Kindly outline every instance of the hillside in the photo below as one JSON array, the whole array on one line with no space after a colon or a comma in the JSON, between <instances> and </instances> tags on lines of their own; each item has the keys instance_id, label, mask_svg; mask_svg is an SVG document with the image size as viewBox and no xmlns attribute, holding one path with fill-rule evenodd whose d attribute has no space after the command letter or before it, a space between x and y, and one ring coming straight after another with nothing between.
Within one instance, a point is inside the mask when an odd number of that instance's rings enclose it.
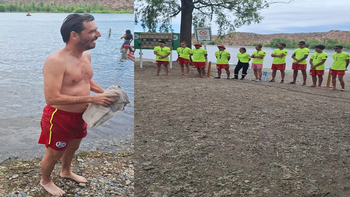
<instances>
[{"instance_id":1,"label":"hillside","mask_svg":"<svg viewBox=\"0 0 350 197\"><path fill-rule=\"evenodd\" d=\"M34 4L37 4L42 1L44 4L49 3L54 3L63 5L80 4L89 4L91 5L95 3L100 4L113 9L115 10L124 9L130 10L134 10L134 0L32 0L36 3ZM28 4L33 1L31 0L7 0L7 2L12 3L20 2L21 1L26 4Z\"/></svg>"},{"instance_id":2,"label":"hillside","mask_svg":"<svg viewBox=\"0 0 350 197\"><path fill-rule=\"evenodd\" d=\"M310 39L308 40L315 39L321 41L325 39L336 39L342 42L350 42L350 31L344 31L332 30L328 32L299 33L290 33L268 34L264 34L248 33L238 32L227 35L221 40L220 39L216 40L218 36L213 36L213 40L215 40L216 44L233 45L242 45L244 46L249 45L252 43L257 43L266 44L271 42L275 38L281 38L293 40L305 40L305 38Z\"/></svg>"}]
</instances>

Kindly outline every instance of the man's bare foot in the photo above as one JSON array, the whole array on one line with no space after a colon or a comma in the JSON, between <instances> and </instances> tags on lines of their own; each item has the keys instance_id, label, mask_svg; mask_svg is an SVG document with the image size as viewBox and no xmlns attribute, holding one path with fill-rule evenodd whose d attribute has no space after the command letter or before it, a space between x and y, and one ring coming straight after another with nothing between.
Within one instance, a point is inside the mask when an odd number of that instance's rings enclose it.
<instances>
[{"instance_id":1,"label":"man's bare foot","mask_svg":"<svg viewBox=\"0 0 350 197\"><path fill-rule=\"evenodd\" d=\"M345 89L340 89L340 91L345 91Z\"/></svg>"},{"instance_id":2,"label":"man's bare foot","mask_svg":"<svg viewBox=\"0 0 350 197\"><path fill-rule=\"evenodd\" d=\"M317 89L321 88L321 86L317 86L314 88L319 88Z\"/></svg>"},{"instance_id":3,"label":"man's bare foot","mask_svg":"<svg viewBox=\"0 0 350 197\"><path fill-rule=\"evenodd\" d=\"M159 74L155 74L154 76L159 76Z\"/></svg>"},{"instance_id":4,"label":"man's bare foot","mask_svg":"<svg viewBox=\"0 0 350 197\"><path fill-rule=\"evenodd\" d=\"M185 73L187 74L183 74L186 76L188 76L188 73Z\"/></svg>"},{"instance_id":5,"label":"man's bare foot","mask_svg":"<svg viewBox=\"0 0 350 197\"><path fill-rule=\"evenodd\" d=\"M170 76L170 74L168 73L165 75Z\"/></svg>"},{"instance_id":6,"label":"man's bare foot","mask_svg":"<svg viewBox=\"0 0 350 197\"><path fill-rule=\"evenodd\" d=\"M180 73L180 76L184 76L183 72L181 75Z\"/></svg>"},{"instance_id":7,"label":"man's bare foot","mask_svg":"<svg viewBox=\"0 0 350 197\"><path fill-rule=\"evenodd\" d=\"M336 90L336 88L334 87L330 90Z\"/></svg>"},{"instance_id":8,"label":"man's bare foot","mask_svg":"<svg viewBox=\"0 0 350 197\"><path fill-rule=\"evenodd\" d=\"M206 76L202 76L201 78L208 78Z\"/></svg>"},{"instance_id":9,"label":"man's bare foot","mask_svg":"<svg viewBox=\"0 0 350 197\"><path fill-rule=\"evenodd\" d=\"M316 87L316 85L311 85L308 87Z\"/></svg>"},{"instance_id":10,"label":"man's bare foot","mask_svg":"<svg viewBox=\"0 0 350 197\"><path fill-rule=\"evenodd\" d=\"M77 175L71 172L70 174L66 175L64 175L61 171L60 176L63 178L68 178L73 180L79 183L84 183L88 182L86 178L82 176Z\"/></svg>"},{"instance_id":11,"label":"man's bare foot","mask_svg":"<svg viewBox=\"0 0 350 197\"><path fill-rule=\"evenodd\" d=\"M47 192L48 192L52 195L57 196L62 196L66 193L63 190L58 187L51 181L45 184L44 184L42 180L41 179L40 184Z\"/></svg>"}]
</instances>

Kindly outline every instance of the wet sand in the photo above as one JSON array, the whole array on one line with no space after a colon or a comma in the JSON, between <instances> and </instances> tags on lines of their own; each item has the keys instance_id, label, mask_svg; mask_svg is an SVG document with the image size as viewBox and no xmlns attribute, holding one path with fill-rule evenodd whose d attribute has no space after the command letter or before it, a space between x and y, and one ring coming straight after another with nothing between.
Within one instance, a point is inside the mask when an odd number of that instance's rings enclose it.
<instances>
[{"instance_id":1,"label":"wet sand","mask_svg":"<svg viewBox=\"0 0 350 197\"><path fill-rule=\"evenodd\" d=\"M346 91L332 90L324 87L320 89L302 86L302 77L300 73L295 85L288 84L292 79L292 72L286 72L285 84L279 84L281 74L277 73L276 83L250 81L255 78L250 70L245 80L234 80L206 78L202 79L197 76L196 70L191 69L189 76L180 76L179 64L175 63L170 71L170 76L166 76L162 68L160 76L154 76L156 69L154 62L143 62L143 69L136 61L135 69L135 196L280 196L350 196L350 133L350 80L348 72L345 77ZM215 67L211 72L212 76L217 76ZM311 85L311 77L308 76L307 85ZM267 79L271 79L270 70Z\"/></svg>"}]
</instances>

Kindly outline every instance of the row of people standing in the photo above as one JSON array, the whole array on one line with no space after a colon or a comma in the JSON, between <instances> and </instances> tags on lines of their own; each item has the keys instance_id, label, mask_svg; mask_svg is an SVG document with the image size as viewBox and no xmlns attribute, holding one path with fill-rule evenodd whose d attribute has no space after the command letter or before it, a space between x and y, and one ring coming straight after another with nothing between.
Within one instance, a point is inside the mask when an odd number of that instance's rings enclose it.
<instances>
[{"instance_id":1,"label":"row of people standing","mask_svg":"<svg viewBox=\"0 0 350 197\"><path fill-rule=\"evenodd\" d=\"M252 55L248 54L245 48L241 47L237 56L238 62L234 70L234 77L231 79L238 79L238 73L242 68L242 75L240 79L243 80L247 74L247 71L249 67L249 62L253 59L251 68L254 70L255 82L261 81L263 64L266 54L261 45L257 45L256 48ZM202 44L194 43L195 49L191 49L187 47L185 42L181 42L181 46L177 50L179 63L181 66L182 75L188 75L189 70L190 56L193 55L193 67L197 69L200 77L205 77L205 62L207 59L207 50L200 48ZM321 87L325 68L325 62L329 55L323 51L325 47L324 45L316 45L315 51L312 55L309 62L310 66L310 73L313 83L312 87ZM345 87L345 84L343 78L349 64L349 54L342 51L343 47L338 45L334 47L335 52L332 56L334 61L330 70L330 74L332 75L332 81L333 89L336 89L336 78L338 78L343 91ZM309 56L310 50L305 47L305 41L299 41L299 48L295 49L291 57L293 60L292 66L293 74L293 79L289 84L295 84L298 74L299 69L303 76L303 81L302 85L306 85L307 73L306 74L307 64L307 57ZM274 83L278 69L281 73L281 83L284 83L286 62L286 58L288 54L288 50L285 49L286 45L285 43L278 43L278 49L275 49L271 55L273 58L271 69L272 69L272 79L269 81ZM221 78L221 70L225 68L227 79L230 79L229 61L231 57L230 53L227 51L224 45L218 45L219 50L215 52L215 56L217 59L216 66L218 73L217 79ZM162 57L156 52L164 47L165 47L165 42L163 46L155 47L154 52L157 56L156 60L158 66L156 75L159 75L160 66L162 63L166 66L167 65L157 57ZM168 51L163 57L170 55L170 48L167 47ZM186 66L186 73L184 69ZM167 68L166 71L168 75Z\"/></svg>"}]
</instances>

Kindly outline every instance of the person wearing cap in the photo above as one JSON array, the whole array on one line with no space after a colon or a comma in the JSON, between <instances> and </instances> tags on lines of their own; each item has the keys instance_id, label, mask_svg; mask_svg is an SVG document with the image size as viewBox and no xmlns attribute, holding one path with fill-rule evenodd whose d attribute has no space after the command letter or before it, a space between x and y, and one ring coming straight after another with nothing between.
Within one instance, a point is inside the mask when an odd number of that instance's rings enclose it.
<instances>
[{"instance_id":1,"label":"person wearing cap","mask_svg":"<svg viewBox=\"0 0 350 197\"><path fill-rule=\"evenodd\" d=\"M295 84L298 74L298 70L301 70L303 77L303 84L301 85L305 86L306 84L307 75L306 72L307 65L306 58L308 57L309 53L309 49L305 47L305 43L304 41L300 41L298 44L299 48L295 50L292 56L293 62L292 66L293 74L293 81L289 83L291 84Z\"/></svg>"},{"instance_id":2,"label":"person wearing cap","mask_svg":"<svg viewBox=\"0 0 350 197\"><path fill-rule=\"evenodd\" d=\"M169 75L168 67L169 61L169 56L171 52L171 50L170 48L165 46L165 42L163 41L159 41L159 46L156 46L154 49L154 53L156 56L156 58L157 72L155 76L159 76L160 71L161 69L161 65L164 65L164 70L165 68L166 75Z\"/></svg>"},{"instance_id":3,"label":"person wearing cap","mask_svg":"<svg viewBox=\"0 0 350 197\"><path fill-rule=\"evenodd\" d=\"M259 44L255 46L256 49L251 56L252 59L253 57L252 66L253 71L254 69L254 74L256 79L253 81L258 82L262 81L261 80L262 74L263 61L265 56L266 56L266 52L262 50L262 46L263 45Z\"/></svg>"},{"instance_id":4,"label":"person wearing cap","mask_svg":"<svg viewBox=\"0 0 350 197\"><path fill-rule=\"evenodd\" d=\"M341 91L344 91L345 89L345 84L343 78L344 74L345 76L345 71L346 71L349 64L349 54L344 52L342 52L343 46L338 45L334 47L335 52L332 56L334 61L331 67L330 72L332 79L333 90L336 90L336 81L337 75L342 88Z\"/></svg>"},{"instance_id":5,"label":"person wearing cap","mask_svg":"<svg viewBox=\"0 0 350 197\"><path fill-rule=\"evenodd\" d=\"M272 69L272 79L268 82L275 82L275 78L276 76L277 70L280 70L281 74L281 82L279 83L284 83L285 72L286 60L287 59L285 59L288 53L288 50L285 49L286 45L285 43L279 43L278 45L278 49L275 49L271 55L273 58L271 69Z\"/></svg>"},{"instance_id":6,"label":"person wearing cap","mask_svg":"<svg viewBox=\"0 0 350 197\"><path fill-rule=\"evenodd\" d=\"M181 68L181 75L185 75L187 76L189 74L189 70L190 56L191 49L186 46L186 42L184 41L183 40L180 44L180 47L177 48L178 58L178 63L180 64ZM186 66L186 74L184 72L184 66Z\"/></svg>"},{"instance_id":7,"label":"person wearing cap","mask_svg":"<svg viewBox=\"0 0 350 197\"><path fill-rule=\"evenodd\" d=\"M216 67L218 71L218 76L214 78L218 79L221 78L221 69L226 69L227 79L230 79L229 62L230 58L230 54L229 52L224 49L226 49L224 45L218 45L219 52L218 50L217 52L216 50L215 55L217 59Z\"/></svg>"},{"instance_id":8,"label":"person wearing cap","mask_svg":"<svg viewBox=\"0 0 350 197\"><path fill-rule=\"evenodd\" d=\"M237 54L238 62L234 70L234 78L232 79L238 79L238 74L240 70L241 69L243 68L242 72L242 76L240 80L243 80L247 74L247 72L249 65L249 61L251 60L251 56L247 53L245 48L243 47L242 46L239 50L239 53Z\"/></svg>"},{"instance_id":9,"label":"person wearing cap","mask_svg":"<svg viewBox=\"0 0 350 197\"><path fill-rule=\"evenodd\" d=\"M325 66L325 61L327 60L328 56L328 54L322 51L326 48L325 47L324 45L318 45L316 46L315 47L315 53L313 53L309 61L310 65L311 65L310 72L309 72L312 78L313 83L314 84L309 87L321 88L321 84L322 84ZM318 78L318 86L316 86L317 80L317 76Z\"/></svg>"},{"instance_id":10,"label":"person wearing cap","mask_svg":"<svg viewBox=\"0 0 350 197\"><path fill-rule=\"evenodd\" d=\"M196 43L194 44L195 48L191 50L190 55L192 55L193 64L193 68L197 68L198 74L199 72L199 77L204 78L206 78L205 74L205 70L207 57L207 52L205 49L201 48L203 46L199 43Z\"/></svg>"}]
</instances>

